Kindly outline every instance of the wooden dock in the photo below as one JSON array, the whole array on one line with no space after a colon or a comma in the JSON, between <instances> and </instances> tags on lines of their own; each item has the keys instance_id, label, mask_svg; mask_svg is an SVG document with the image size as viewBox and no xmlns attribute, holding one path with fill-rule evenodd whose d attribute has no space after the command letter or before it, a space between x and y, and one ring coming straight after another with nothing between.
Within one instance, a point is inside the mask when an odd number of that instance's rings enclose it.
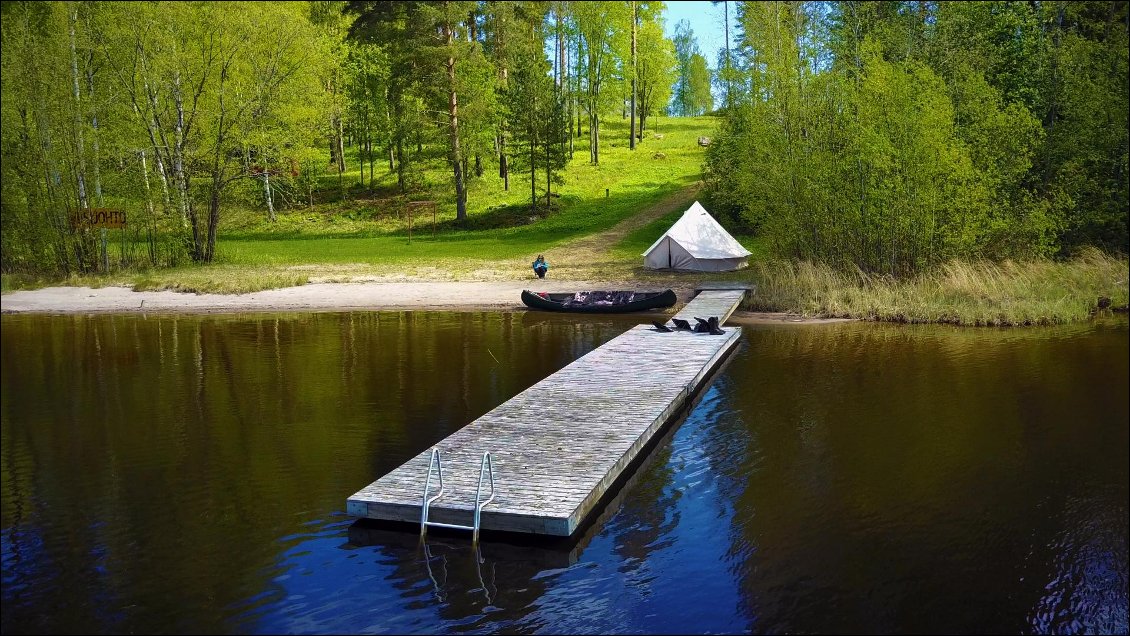
<instances>
[{"instance_id":1,"label":"wooden dock","mask_svg":"<svg viewBox=\"0 0 1130 636\"><path fill-rule=\"evenodd\" d=\"M542 380L435 445L442 452L444 496L430 506L429 520L470 526L483 453L491 452L497 496L482 511L481 529L570 537L656 434L699 392L712 371L740 341L741 329L729 326L721 336L682 331L660 332L648 324L636 326ZM423 489L431 455L429 448L347 499L347 511L350 516L420 524ZM694 317L718 316L723 324L741 301L745 290L703 290L675 316L695 323ZM438 490L433 476L432 495Z\"/></svg>"}]
</instances>

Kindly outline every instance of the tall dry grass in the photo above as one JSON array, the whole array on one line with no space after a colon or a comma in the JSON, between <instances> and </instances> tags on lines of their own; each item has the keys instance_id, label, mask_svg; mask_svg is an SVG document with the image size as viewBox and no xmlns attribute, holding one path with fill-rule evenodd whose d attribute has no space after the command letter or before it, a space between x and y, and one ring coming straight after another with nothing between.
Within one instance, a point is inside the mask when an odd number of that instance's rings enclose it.
<instances>
[{"instance_id":1,"label":"tall dry grass","mask_svg":"<svg viewBox=\"0 0 1130 636\"><path fill-rule=\"evenodd\" d=\"M1058 324L1089 318L1103 303L1117 309L1128 307L1128 261L1089 249L1076 258L1066 261L951 262L933 271L906 280L870 275L862 271L840 272L828 266L808 262L762 261L752 264L743 274L758 286L748 308L757 311L787 311L809 316L857 318L882 321L1006 326Z\"/></svg>"}]
</instances>

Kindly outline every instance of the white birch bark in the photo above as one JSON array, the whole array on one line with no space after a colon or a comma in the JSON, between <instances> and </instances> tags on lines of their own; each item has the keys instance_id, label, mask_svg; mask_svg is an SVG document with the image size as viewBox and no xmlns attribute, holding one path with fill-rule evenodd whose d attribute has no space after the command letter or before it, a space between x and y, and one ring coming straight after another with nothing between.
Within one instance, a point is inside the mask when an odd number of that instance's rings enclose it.
<instances>
[{"instance_id":1,"label":"white birch bark","mask_svg":"<svg viewBox=\"0 0 1130 636\"><path fill-rule=\"evenodd\" d=\"M77 160L76 174L80 207L84 209L89 208L89 203L87 197L85 178L85 152L84 147L83 124L81 114L81 100L78 67L76 39L77 6L71 10L70 19L70 45L72 60L73 95L74 99L75 115L74 122L76 138Z\"/></svg>"}]
</instances>

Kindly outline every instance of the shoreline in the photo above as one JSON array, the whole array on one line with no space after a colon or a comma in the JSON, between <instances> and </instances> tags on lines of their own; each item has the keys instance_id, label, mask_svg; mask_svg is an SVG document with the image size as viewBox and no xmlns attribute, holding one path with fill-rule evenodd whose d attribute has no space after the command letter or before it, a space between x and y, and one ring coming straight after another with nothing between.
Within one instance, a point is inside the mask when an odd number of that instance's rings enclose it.
<instances>
[{"instance_id":1,"label":"shoreline","mask_svg":"<svg viewBox=\"0 0 1130 636\"><path fill-rule=\"evenodd\" d=\"M525 311L526 307L520 302L520 291L532 288L533 281L490 281L430 282L376 282L320 283L241 294L201 294L168 290L154 291L136 291L122 285L97 288L60 286L10 292L0 296L0 314L102 314L117 313L140 314L214 314L260 312L325 311ZM814 324L852 321L848 319L810 318L788 313L739 311L731 315L730 322L748 324ZM614 284L583 281L543 280L536 282L536 289L553 292L618 287L635 287L639 284ZM676 308L690 300L694 287L674 288L679 300ZM666 312L643 312L649 315L660 316Z\"/></svg>"}]
</instances>

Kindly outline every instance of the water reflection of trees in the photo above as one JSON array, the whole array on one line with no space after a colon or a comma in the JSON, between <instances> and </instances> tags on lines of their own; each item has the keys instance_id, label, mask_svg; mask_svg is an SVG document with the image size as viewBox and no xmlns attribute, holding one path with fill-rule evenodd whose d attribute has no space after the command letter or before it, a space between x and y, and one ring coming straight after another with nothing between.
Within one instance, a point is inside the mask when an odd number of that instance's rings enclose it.
<instances>
[{"instance_id":1,"label":"water reflection of trees","mask_svg":"<svg viewBox=\"0 0 1130 636\"><path fill-rule=\"evenodd\" d=\"M331 522L350 493L634 323L484 314L354 313L208 317L4 317L0 355L0 505L5 569L3 631L7 632L147 631L248 632L248 613L279 615L287 593L308 594L313 604L351 584L362 602L374 589L321 543L342 543ZM720 397L678 446L661 443L623 499L608 506L595 527L615 557L672 567L659 576L687 575L693 568L659 552L677 533L715 543L714 527L688 531L691 496L726 509L728 561L753 631L1057 631L1088 611L1126 605L1106 582L1125 575L1127 369L1125 328L1079 327L1006 331L851 324L744 329L745 348L713 385ZM545 616L533 610L553 591L554 567L541 556L485 544L478 567L464 537L431 546L434 559L447 556L446 601L440 603L413 534L403 550L393 541L349 549L392 563L392 608L426 607L453 630L518 625L536 632ZM277 579L302 559L354 578L317 589L301 577ZM709 463L709 485L692 487L699 461Z\"/></svg>"},{"instance_id":2,"label":"water reflection of trees","mask_svg":"<svg viewBox=\"0 0 1130 636\"><path fill-rule=\"evenodd\" d=\"M491 313L356 312L194 317L115 316L5 317L2 334L3 398L2 507L5 559L4 631L233 631L232 603L262 593L272 564L307 524L341 511L348 495L511 396L629 327L631 323L562 321L527 330L516 315Z\"/></svg>"},{"instance_id":3,"label":"water reflection of trees","mask_svg":"<svg viewBox=\"0 0 1130 636\"><path fill-rule=\"evenodd\" d=\"M731 534L731 550L754 631L1020 631L1030 628L1024 615L1044 596L1045 564L1062 557L1055 545L1063 518L1052 521L1038 509L1120 482L1123 507L1126 493L1125 449L1107 454L1098 450L1127 448L1126 419L1126 334L1087 327L1008 331L850 324L833 326L748 329L748 353L729 367L728 377L739 388L731 399L751 429L737 465L719 458L714 470L742 476Z\"/></svg>"}]
</instances>

